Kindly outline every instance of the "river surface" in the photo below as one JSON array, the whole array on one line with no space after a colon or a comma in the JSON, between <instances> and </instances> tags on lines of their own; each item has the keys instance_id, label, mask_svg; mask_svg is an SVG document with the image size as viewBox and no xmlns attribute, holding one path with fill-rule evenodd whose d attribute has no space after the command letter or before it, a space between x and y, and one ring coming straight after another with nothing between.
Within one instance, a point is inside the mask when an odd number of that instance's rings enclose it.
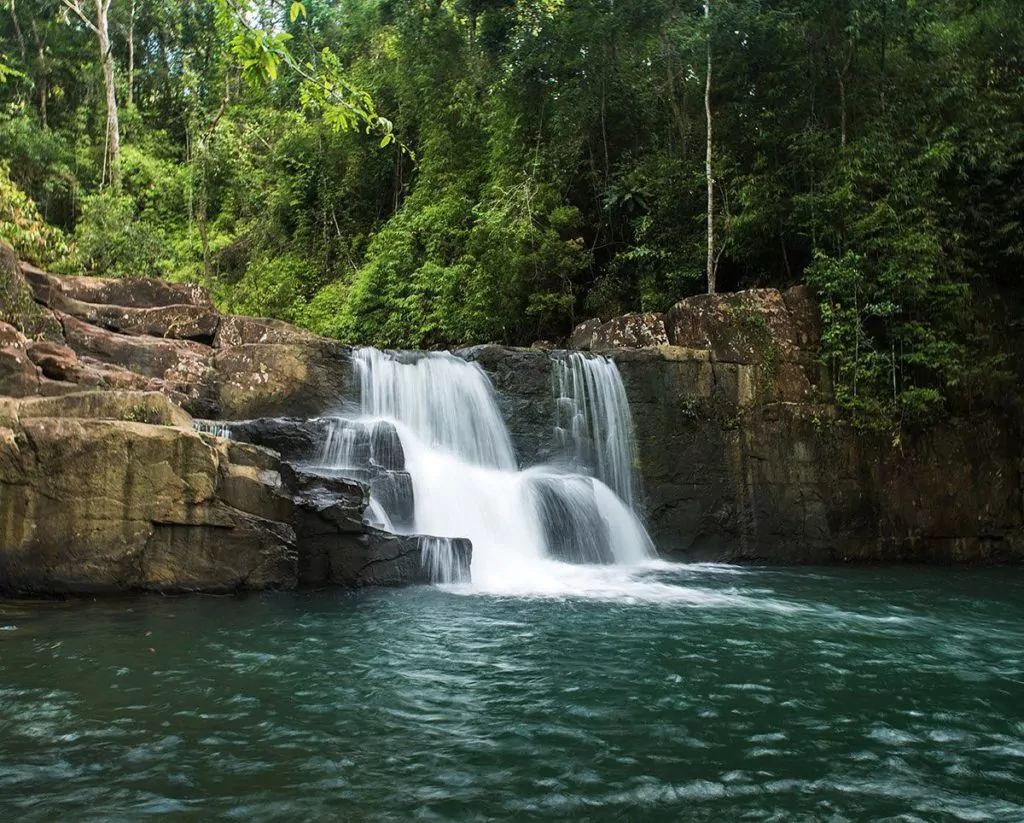
<instances>
[{"instance_id":1,"label":"river surface","mask_svg":"<svg viewBox=\"0 0 1024 823\"><path fill-rule=\"evenodd\" d=\"M353 594L338 592L51 603L0 602L0 821L106 820L362 820L861 821L1024 820L1024 575L1011 571L903 569L765 570L657 564L644 573L587 570L572 584L534 596L423 588Z\"/></svg>"}]
</instances>

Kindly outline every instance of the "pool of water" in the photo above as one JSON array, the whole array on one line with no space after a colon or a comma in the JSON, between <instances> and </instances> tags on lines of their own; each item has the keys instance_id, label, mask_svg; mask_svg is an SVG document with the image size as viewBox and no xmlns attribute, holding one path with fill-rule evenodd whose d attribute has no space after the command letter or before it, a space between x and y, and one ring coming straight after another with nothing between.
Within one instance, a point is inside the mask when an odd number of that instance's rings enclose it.
<instances>
[{"instance_id":1,"label":"pool of water","mask_svg":"<svg viewBox=\"0 0 1024 823\"><path fill-rule=\"evenodd\" d=\"M1016 571L903 569L773 570L655 564L641 573L588 569L567 585L544 591L481 594L470 589L299 593L55 603L0 602L0 820L384 820L849 821L1024 820L1024 575Z\"/></svg>"}]
</instances>

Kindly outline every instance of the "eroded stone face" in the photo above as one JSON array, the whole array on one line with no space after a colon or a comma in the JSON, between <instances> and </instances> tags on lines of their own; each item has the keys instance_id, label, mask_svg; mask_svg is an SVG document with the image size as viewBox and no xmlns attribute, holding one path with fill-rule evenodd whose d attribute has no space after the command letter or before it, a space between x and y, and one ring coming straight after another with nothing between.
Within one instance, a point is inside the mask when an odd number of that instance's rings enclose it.
<instances>
[{"instance_id":1,"label":"eroded stone face","mask_svg":"<svg viewBox=\"0 0 1024 823\"><path fill-rule=\"evenodd\" d=\"M993 414L971 422L953 420L924 435L906 435L897 450L889 438L857 431L838 420L812 353L798 346L772 364L722 361L708 348L669 347L612 350L626 389L637 437L637 462L643 485L641 505L646 525L660 551L683 559L780 563L822 563L852 561L962 562L1014 562L1024 560L1024 518L1019 422ZM463 353L486 369L499 393L499 405L510 426L520 462L527 465L552 459L551 363L562 353L530 352L488 346ZM813 323L791 319L786 333L794 339L815 340Z\"/></svg>"},{"instance_id":2,"label":"eroded stone face","mask_svg":"<svg viewBox=\"0 0 1024 823\"><path fill-rule=\"evenodd\" d=\"M294 533L286 522L274 521L231 504L223 490L233 468L224 448L187 429L123 420L29 416L4 440L4 456L0 463L0 582L4 589L43 592L97 592L131 590L213 591L295 585L296 563ZM267 495L277 495L273 476L256 477ZM131 405L119 410L129 417Z\"/></svg>"}]
</instances>

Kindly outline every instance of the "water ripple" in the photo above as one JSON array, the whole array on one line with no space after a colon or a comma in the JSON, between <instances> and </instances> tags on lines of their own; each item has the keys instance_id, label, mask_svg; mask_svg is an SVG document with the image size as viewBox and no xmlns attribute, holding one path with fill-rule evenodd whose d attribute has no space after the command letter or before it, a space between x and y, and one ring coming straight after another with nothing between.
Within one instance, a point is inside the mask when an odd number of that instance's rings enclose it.
<instances>
[{"instance_id":1,"label":"water ripple","mask_svg":"<svg viewBox=\"0 0 1024 823\"><path fill-rule=\"evenodd\" d=\"M0 604L0 623L18 628L0 634L0 809L5 820L137 820L141 818L279 820L891 820L1019 821L1024 812L1024 580L1007 572L958 574L918 570L811 572L655 564L627 573L604 569L575 569L569 581L528 596L466 589L272 595L235 599L144 598L93 604Z\"/></svg>"}]
</instances>

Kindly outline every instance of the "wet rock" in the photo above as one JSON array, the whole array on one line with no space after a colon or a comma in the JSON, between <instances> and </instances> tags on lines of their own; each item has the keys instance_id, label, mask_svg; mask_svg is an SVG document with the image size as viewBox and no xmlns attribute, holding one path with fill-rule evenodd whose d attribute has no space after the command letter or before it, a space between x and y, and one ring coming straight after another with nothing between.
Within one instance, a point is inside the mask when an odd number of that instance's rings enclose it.
<instances>
[{"instance_id":1,"label":"wet rock","mask_svg":"<svg viewBox=\"0 0 1024 823\"><path fill-rule=\"evenodd\" d=\"M487 374L496 390L498 406L507 425L520 465L525 466L548 461L556 456L554 426L556 403L552 387L552 362L560 353L507 348L494 345L481 345L457 351L456 355L481 366Z\"/></svg>"},{"instance_id":2,"label":"wet rock","mask_svg":"<svg viewBox=\"0 0 1024 823\"><path fill-rule=\"evenodd\" d=\"M549 555L564 562L583 564L611 564L615 560L605 522L597 504L592 483L588 478L569 476L531 478L530 491L541 522Z\"/></svg>"},{"instance_id":3,"label":"wet rock","mask_svg":"<svg viewBox=\"0 0 1024 823\"><path fill-rule=\"evenodd\" d=\"M396 535L369 529L365 534L358 535L350 542L337 541L327 552L328 583L357 588L372 586L394 586L414 584L428 584L434 581L425 553L424 540L438 540L416 535ZM444 539L447 547L454 555L453 565L462 569L464 575L471 565L472 543L464 538Z\"/></svg>"},{"instance_id":4,"label":"wet rock","mask_svg":"<svg viewBox=\"0 0 1024 823\"><path fill-rule=\"evenodd\" d=\"M435 559L439 550L447 553L446 561L460 580L468 581L472 549L470 541L465 539L427 538L416 535L396 535L364 525L365 513L371 494L371 486L336 472L290 467L284 469L288 485L293 488L296 511L294 522L299 544L299 582L307 586L339 585L348 587L393 586L435 582L430 561Z\"/></svg>"},{"instance_id":5,"label":"wet rock","mask_svg":"<svg viewBox=\"0 0 1024 823\"><path fill-rule=\"evenodd\" d=\"M905 433L898 448L886 437L856 431L840 422L835 407L826 402L828 385L810 352L794 341L816 341L813 321L795 318L780 338L793 348L778 347L776 360L765 359L751 364L716 359L728 347L620 349L613 353L629 399L637 440L637 461L642 481L641 511L659 551L682 559L772 563L822 563L851 561L972 562L1024 562L1024 487L1021 483L1021 423L1013 416L983 415L970 420L951 420L924 434ZM521 463L532 464L558 458L552 444L551 356L546 353L483 347L461 353L483 366L499 391L499 405L510 427Z\"/></svg>"},{"instance_id":6,"label":"wet rock","mask_svg":"<svg viewBox=\"0 0 1024 823\"><path fill-rule=\"evenodd\" d=\"M361 468L317 469L318 471L359 483L366 489L371 499L376 500L385 511L393 528L397 531L406 532L412 530L415 522L415 500L411 475L404 471L383 470L379 468L370 466Z\"/></svg>"},{"instance_id":7,"label":"wet rock","mask_svg":"<svg viewBox=\"0 0 1024 823\"><path fill-rule=\"evenodd\" d=\"M322 453L332 425L330 420L322 418L307 419L290 417L281 418L262 418L222 423L233 439L262 446L278 452L282 458L290 463L302 463L319 459Z\"/></svg>"}]
</instances>

